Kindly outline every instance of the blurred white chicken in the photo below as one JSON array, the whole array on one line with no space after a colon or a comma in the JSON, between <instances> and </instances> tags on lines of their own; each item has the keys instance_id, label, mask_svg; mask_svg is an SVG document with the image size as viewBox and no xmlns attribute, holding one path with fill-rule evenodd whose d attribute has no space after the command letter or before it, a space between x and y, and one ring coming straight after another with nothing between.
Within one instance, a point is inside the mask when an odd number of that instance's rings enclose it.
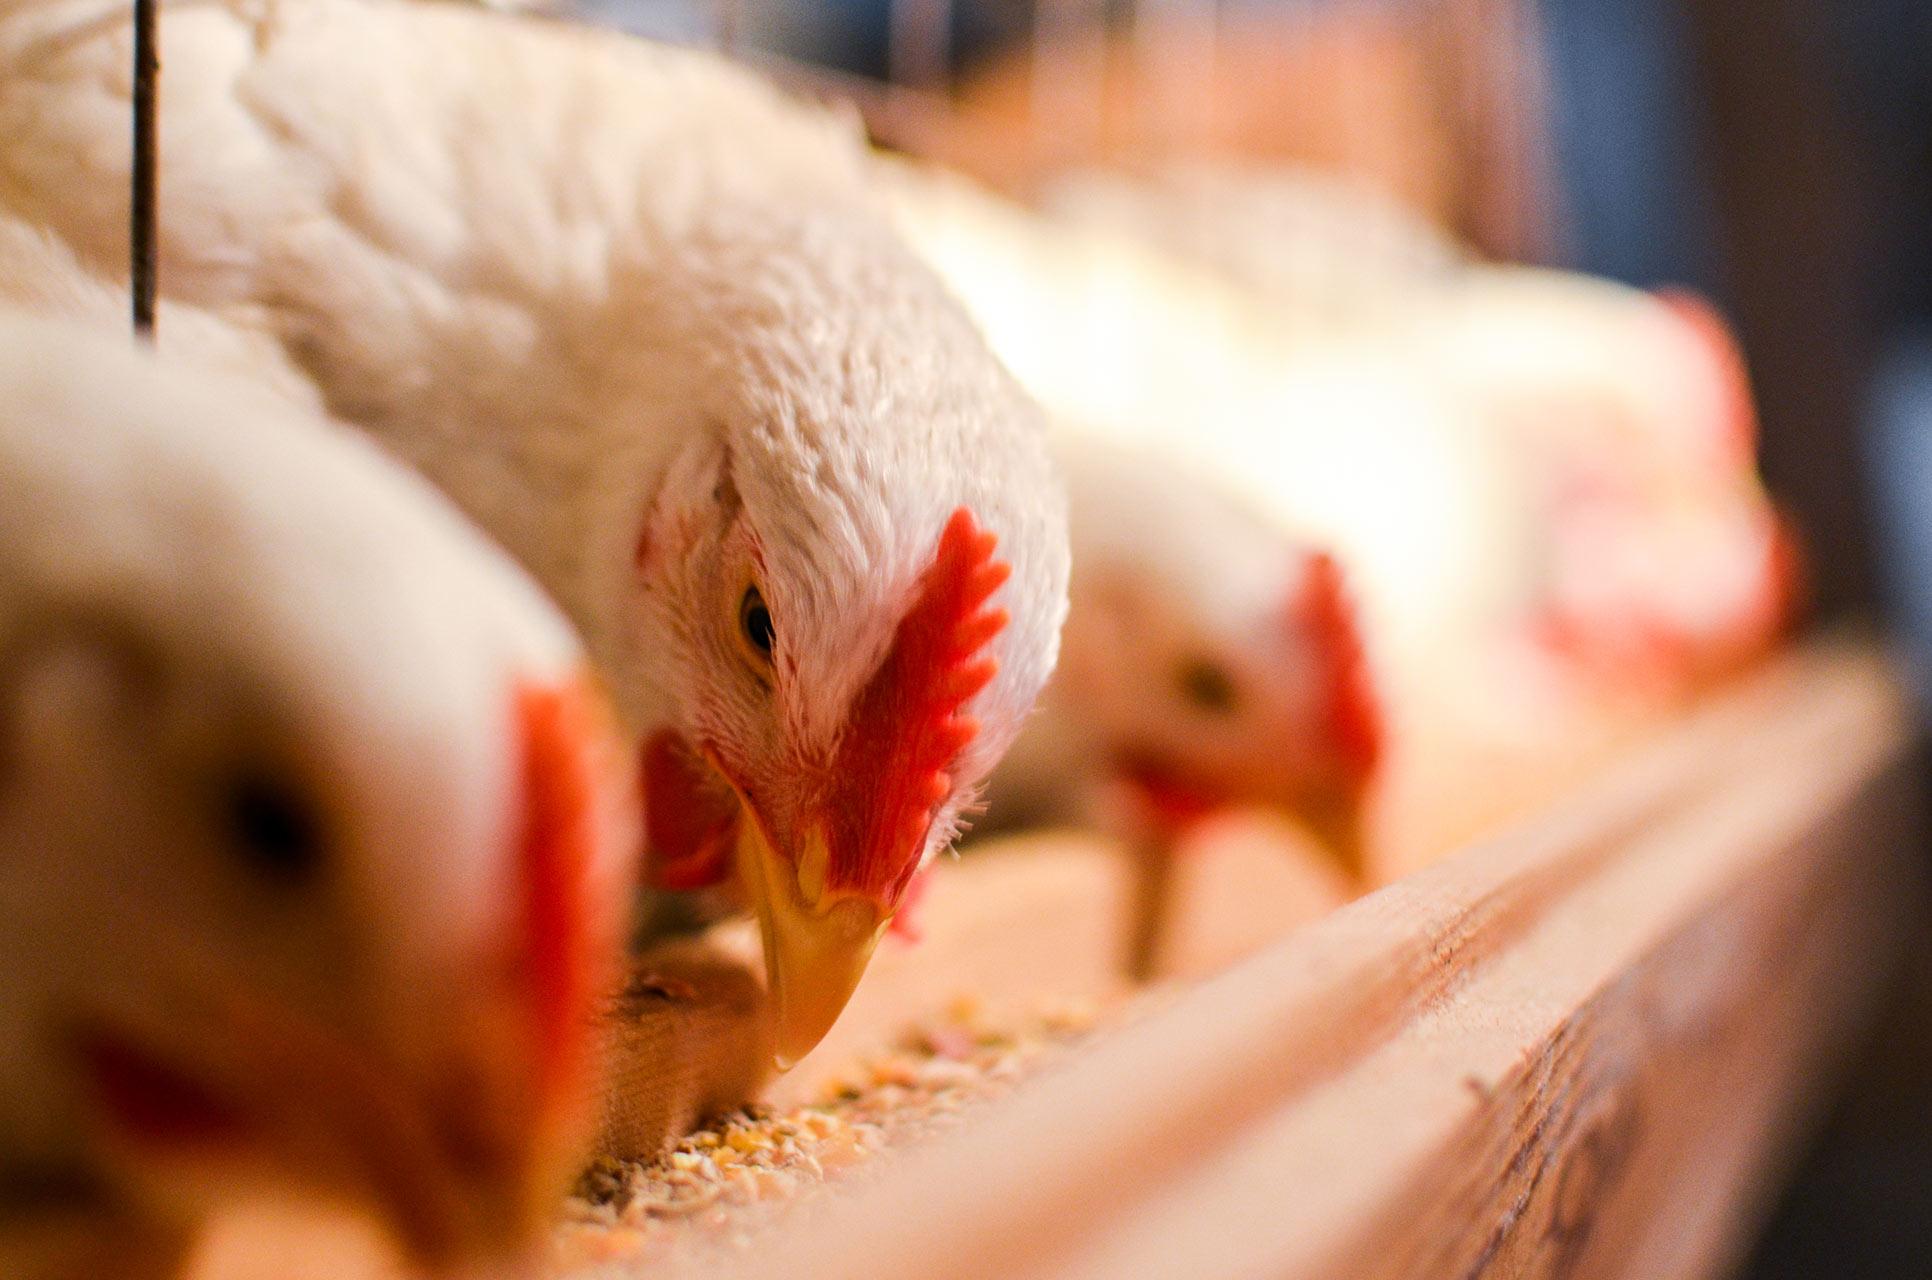
<instances>
[{"instance_id":1,"label":"blurred white chicken","mask_svg":"<svg viewBox=\"0 0 1932 1280\"><path fill-rule=\"evenodd\" d=\"M1795 588L1793 545L1755 474L1755 415L1742 355L1719 314L1688 294L1659 296L1574 273L1470 264L1447 237L1385 199L1303 171L1183 164L1140 177L1093 172L1062 177L1047 194L1048 207L1072 220L1156 244L1266 303L1289 339L1392 329L1422 338L1431 361L1488 430L1501 432L1523 469L1548 552L1539 562L1540 634L1601 680L1682 688L1705 681L1761 649L1786 618Z\"/></svg>"},{"instance_id":2,"label":"blurred white chicken","mask_svg":"<svg viewBox=\"0 0 1932 1280\"><path fill-rule=\"evenodd\" d=\"M1059 174L1040 195L1043 209L1072 223L1135 239L1236 282L1268 302L1277 314L1305 325L1312 334L1361 323L1375 324L1427 302L1431 287L1454 277L1466 264L1467 254L1449 235L1389 196L1313 169L1244 166L1196 161L1163 165L1136 174L1096 169Z\"/></svg>"},{"instance_id":3,"label":"blurred white chicken","mask_svg":"<svg viewBox=\"0 0 1932 1280\"><path fill-rule=\"evenodd\" d=\"M1763 650L1788 620L1796 556L1751 467L1749 393L1737 349L1709 308L1562 276L1478 267L1416 273L1411 292L1370 287L1344 316L1265 292L1226 265L1184 261L1112 226L1071 224L997 199L955 178L880 159L877 179L906 231L968 304L998 352L1058 419L1091 425L1116 443L1149 449L1179 476L1191 464L1302 545L1331 550L1353 601L1380 714L1382 751L1357 829L1369 832L1369 879L1414 866L1534 800L1539 777L1551 785L1704 682ZM1219 579L1227 556L1197 546L1194 580ZM1087 560L1089 535L1076 526L1076 567ZM1150 514L1148 538L1166 526Z\"/></svg>"},{"instance_id":4,"label":"blurred white chicken","mask_svg":"<svg viewBox=\"0 0 1932 1280\"><path fill-rule=\"evenodd\" d=\"M1038 414L939 283L870 205L857 130L708 55L470 9L372 0L227 1L165 11L161 278L168 297L270 338L338 417L366 429L437 481L537 574L582 629L642 750L653 877L676 888L738 882L760 912L777 1011L779 1056L795 1059L835 1018L914 874L945 846L1052 669L1067 587L1064 497L1052 475ZM124 274L128 28L123 5L95 0L0 0L0 203L61 235L94 271Z\"/></svg>"},{"instance_id":5,"label":"blurred white chicken","mask_svg":"<svg viewBox=\"0 0 1932 1280\"><path fill-rule=\"evenodd\" d=\"M1199 460L1286 524L1335 550L1363 601L1379 673L1400 700L1458 681L1445 673L1514 663L1528 651L1579 659L1589 680L1655 682L1660 662L1683 683L1762 647L1774 633L1789 596L1790 547L1751 468L1749 395L1736 351L1709 310L1573 276L1494 267L1417 274L1403 302L1358 311L1350 323L1317 324L1321 310L1245 284L1267 274L1262 244L1240 283L1227 247L1212 271L1169 258L1106 225L1072 225L1026 211L941 176L882 164L882 180L909 234L962 295L1021 378L1052 410ZM1193 201L1172 214L1198 223L1211 213Z\"/></svg>"},{"instance_id":6,"label":"blurred white chicken","mask_svg":"<svg viewBox=\"0 0 1932 1280\"><path fill-rule=\"evenodd\" d=\"M1055 414L1200 468L1306 544L1332 549L1362 605L1372 664L1392 688L1436 681L1443 666L1491 643L1500 618L1514 610L1535 556L1533 532L1501 437L1481 429L1466 398L1454 394L1431 365L1422 332L1399 325L1363 336L1314 337L1285 327L1266 302L1111 231L1056 223L942 174L881 162L878 178L908 235L958 291L1020 378Z\"/></svg>"},{"instance_id":7,"label":"blurred white chicken","mask_svg":"<svg viewBox=\"0 0 1932 1280\"><path fill-rule=\"evenodd\" d=\"M1743 355L1716 309L1692 295L1657 295L1567 272L1491 267L1470 269L1442 297L1443 314L1432 322L1440 365L1493 430L1501 432L1529 477L1548 547L1539 587L1537 628L1550 646L1605 681L1680 693L1709 681L1763 650L1790 619L1799 589L1796 542L1762 486L1755 468L1756 415Z\"/></svg>"},{"instance_id":8,"label":"blurred white chicken","mask_svg":"<svg viewBox=\"0 0 1932 1280\"><path fill-rule=\"evenodd\" d=\"M1380 753L1380 700L1357 630L1354 606L1333 558L1289 536L1279 524L1180 459L1067 427L1059 432L1057 451L1069 488L1072 535L1077 552L1060 665L1035 715L993 777L988 819L998 825L1083 821L1114 828L1138 845L1174 846L1198 820L1231 807L1269 807L1300 820L1353 876L1362 873L1362 805Z\"/></svg>"},{"instance_id":9,"label":"blurred white chicken","mask_svg":"<svg viewBox=\"0 0 1932 1280\"><path fill-rule=\"evenodd\" d=\"M534 1246L587 1138L593 1024L619 949L621 886L634 874L635 816L620 746L567 627L533 585L426 486L352 436L296 415L250 386L162 364L118 340L6 311L0 320L0 951L0 1275L40 1280L171 1275L206 1213L241 1200L324 1199L373 1213L423 1267L516 1257Z\"/></svg>"}]
</instances>

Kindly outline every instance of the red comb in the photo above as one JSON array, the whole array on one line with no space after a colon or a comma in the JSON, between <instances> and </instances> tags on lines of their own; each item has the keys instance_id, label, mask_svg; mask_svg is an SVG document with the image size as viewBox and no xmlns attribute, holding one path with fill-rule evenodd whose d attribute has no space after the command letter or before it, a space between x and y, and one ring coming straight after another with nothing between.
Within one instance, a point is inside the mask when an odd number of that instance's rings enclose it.
<instances>
[{"instance_id":1,"label":"red comb","mask_svg":"<svg viewBox=\"0 0 1932 1280\"><path fill-rule=\"evenodd\" d=\"M522 953L538 1056L537 1087L541 1098L554 1100L580 1069L596 980L586 883L597 840L597 782L589 749L600 730L600 711L586 683L573 680L561 686L519 685L515 708L522 749L522 803L518 877Z\"/></svg>"},{"instance_id":2,"label":"red comb","mask_svg":"<svg viewBox=\"0 0 1932 1280\"><path fill-rule=\"evenodd\" d=\"M998 662L984 651L1009 621L1006 612L986 603L1011 574L1010 566L994 558L996 536L980 528L972 512L962 506L951 515L881 665L855 699L851 717L831 767L828 887L859 888L896 902L915 871L934 812L950 793L954 781L947 770L978 733L978 724L960 710L995 677Z\"/></svg>"},{"instance_id":3,"label":"red comb","mask_svg":"<svg viewBox=\"0 0 1932 1280\"><path fill-rule=\"evenodd\" d=\"M1357 610L1347 590L1341 568L1331 554L1319 551L1309 560L1306 583L1292 610L1293 623L1312 633L1325 700L1322 713L1328 737L1350 774L1356 781L1367 780L1381 757L1383 742L1382 715L1362 639Z\"/></svg>"},{"instance_id":4,"label":"red comb","mask_svg":"<svg viewBox=\"0 0 1932 1280\"><path fill-rule=\"evenodd\" d=\"M1712 361L1713 372L1720 381L1722 401L1718 439L1729 457L1748 460L1756 454L1758 419L1746 360L1732 329L1715 305L1698 293L1680 289L1657 290L1655 296L1692 332Z\"/></svg>"}]
</instances>

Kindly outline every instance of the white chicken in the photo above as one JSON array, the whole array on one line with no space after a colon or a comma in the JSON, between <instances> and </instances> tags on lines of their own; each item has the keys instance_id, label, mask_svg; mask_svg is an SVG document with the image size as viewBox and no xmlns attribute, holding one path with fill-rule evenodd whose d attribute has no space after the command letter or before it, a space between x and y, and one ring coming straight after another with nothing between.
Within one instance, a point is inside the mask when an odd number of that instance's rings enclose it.
<instances>
[{"instance_id":1,"label":"white chicken","mask_svg":"<svg viewBox=\"0 0 1932 1280\"><path fill-rule=\"evenodd\" d=\"M1379 695L1361 643L1352 600L1332 557L1297 540L1235 493L1166 453L1115 444L1096 434L1063 428L1055 449L1068 482L1075 565L1060 664L1035 715L995 774L989 793L989 820L1000 825L1080 820L1116 829L1136 844L1171 849L1198 820L1231 807L1269 807L1299 819L1353 875L1361 875L1363 801L1378 761L1381 735Z\"/></svg>"},{"instance_id":2,"label":"white chicken","mask_svg":"<svg viewBox=\"0 0 1932 1280\"><path fill-rule=\"evenodd\" d=\"M1793 544L1754 473L1755 414L1742 357L1722 318L1706 302L1687 295L1657 295L1575 273L1468 264L1443 235L1387 202L1302 172L1197 165L1171 167L1144 178L1092 173L1061 178L1047 195L1049 207L1070 219L1159 245L1266 303L1287 338L1384 331L1423 341L1420 353L1517 456L1547 549L1537 566L1538 631L1564 656L1606 683L1693 687L1761 649L1784 622L1794 591Z\"/></svg>"},{"instance_id":3,"label":"white chicken","mask_svg":"<svg viewBox=\"0 0 1932 1280\"><path fill-rule=\"evenodd\" d=\"M0 319L0 904L0 1274L34 1278L167 1276L211 1209L266 1197L329 1199L375 1213L416 1261L433 1268L530 1249L588 1136L593 1024L619 949L621 885L634 874L635 814L621 749L568 628L534 586L427 487L349 434L306 421L246 385L170 367L118 340L10 312Z\"/></svg>"},{"instance_id":4,"label":"white chicken","mask_svg":"<svg viewBox=\"0 0 1932 1280\"><path fill-rule=\"evenodd\" d=\"M1521 268L1470 268L1444 293L1434 326L1440 366L1493 430L1501 432L1533 479L1549 550L1541 579L1539 631L1559 652L1612 683L1646 682L1672 693L1694 688L1762 651L1788 622L1799 590L1796 542L1755 472L1756 414L1742 353L1720 315L1704 300L1687 294L1656 295L1576 274Z\"/></svg>"},{"instance_id":5,"label":"white chicken","mask_svg":"<svg viewBox=\"0 0 1932 1280\"><path fill-rule=\"evenodd\" d=\"M1109 227L1071 224L994 198L958 180L881 159L876 176L907 234L969 304L995 348L1056 418L1090 425L1118 445L1148 449L1179 477L1192 465L1304 545L1332 550L1358 614L1384 745L1366 803L1369 878L1411 867L1511 811L1528 760L1548 779L1775 640L1791 598L1791 544L1750 467L1748 393L1735 347L1707 309L1566 278L1475 268L1416 278L1413 290L1326 320L1320 306L1291 306L1240 279L1175 258ZM1209 582L1226 572L1226 552L1196 545L1190 581ZM1562 346L1568 355L1541 365L1522 353ZM1089 559L1088 536L1076 523L1076 566Z\"/></svg>"},{"instance_id":6,"label":"white chicken","mask_svg":"<svg viewBox=\"0 0 1932 1280\"><path fill-rule=\"evenodd\" d=\"M1482 429L1467 398L1456 395L1433 366L1419 326L1317 337L1280 319L1269 303L1119 234L1058 223L940 174L881 162L877 177L907 235L966 301L997 351L1052 414L1200 469L1306 544L1332 549L1363 609L1372 663L1384 683L1433 682L1445 664L1492 643L1500 618L1515 612L1536 558L1532 518L1516 489L1518 478L1501 437Z\"/></svg>"},{"instance_id":7,"label":"white chicken","mask_svg":"<svg viewBox=\"0 0 1932 1280\"><path fill-rule=\"evenodd\" d=\"M582 630L642 750L653 877L666 886L741 881L763 923L781 1059L804 1053L837 1015L914 874L947 843L1053 667L1067 588L1066 516L1037 413L936 279L871 206L857 130L708 55L463 8L369 0L232 1L166 10L160 270L165 296L272 339L337 417L366 429L429 475L534 571ZM95 272L124 275L128 29L123 6L95 0L0 0L0 200L13 215L57 232Z\"/></svg>"},{"instance_id":8,"label":"white chicken","mask_svg":"<svg viewBox=\"0 0 1932 1280\"><path fill-rule=\"evenodd\" d=\"M1449 235L1394 199L1367 187L1311 169L1233 165L1223 162L1168 163L1138 174L1092 169L1055 176L1040 196L1043 209L1072 223L1135 239L1234 281L1267 301L1277 314L1300 323L1312 334L1358 324L1376 324L1426 303L1433 288L1454 278L1466 266L1467 254Z\"/></svg>"},{"instance_id":9,"label":"white chicken","mask_svg":"<svg viewBox=\"0 0 1932 1280\"><path fill-rule=\"evenodd\" d=\"M1547 655L1597 681L1652 683L1666 672L1691 680L1761 648L1775 632L1789 594L1790 547L1751 467L1749 395L1735 348L1709 310L1578 277L1496 267L1417 275L1401 303L1367 308L1345 323L1317 323L1322 308L1248 286L1267 273L1268 245L1255 245L1248 271L1233 267L1236 224L1213 271L1165 257L1129 235L1034 214L938 176L882 165L882 180L908 233L981 317L995 346L1049 409L1199 460L1288 524L1336 551L1363 601L1383 681L1408 699L1483 654ZM1210 213L1196 202L1183 207L1195 223Z\"/></svg>"}]
</instances>

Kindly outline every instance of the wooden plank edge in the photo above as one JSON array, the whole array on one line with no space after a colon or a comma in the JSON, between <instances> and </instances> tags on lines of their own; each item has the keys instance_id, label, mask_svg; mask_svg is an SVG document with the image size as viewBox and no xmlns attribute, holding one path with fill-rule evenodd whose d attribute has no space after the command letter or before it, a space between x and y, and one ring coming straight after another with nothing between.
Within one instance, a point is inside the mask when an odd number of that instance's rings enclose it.
<instances>
[{"instance_id":1,"label":"wooden plank edge","mask_svg":"<svg viewBox=\"0 0 1932 1280\"><path fill-rule=\"evenodd\" d=\"M781 1268L746 1267L745 1274L835 1275L855 1265L929 1275L1018 1271L1038 1263L1042 1241L1066 1238L1104 1202L1117 1220L1150 1187L1182 1176L1187 1165L1236 1142L1256 1121L1371 1055L1503 950L1561 898L1613 860L1620 842L1695 800L1698 790L1770 753L1801 751L1848 724L1870 733L1889 751L1903 741L1892 684L1881 662L1856 645L1820 646L1772 667L1597 783L1541 824L1488 844L1354 905L1111 1040L1071 1066L995 1108L949 1140L893 1161L864 1189L828 1211L824 1223L791 1233Z\"/></svg>"},{"instance_id":2,"label":"wooden plank edge","mask_svg":"<svg viewBox=\"0 0 1932 1280\"><path fill-rule=\"evenodd\" d=\"M1868 930L1849 932L1892 860L1818 857L1798 846L1836 825L1891 744L1836 755L1821 771L1814 751L1794 742L1777 769L1743 770L1742 781L1644 831L1620 857L1543 914L1531 931L1466 975L1464 983L1343 1074L1298 1097L1133 1213L1133 1222L1054 1274L1153 1275L1181 1260L1215 1275L1326 1276L1672 1275L1655 1259L1626 1271L1605 1266L1650 1238L1694 1238L1686 1209L1735 1203L1747 1164L1786 1102L1803 1048L1844 1009L1847 981L1887 932L1878 909ZM1815 997L1814 1027L1796 1029L1770 1016L1791 1009L1793 995ZM1800 935L1828 940L1826 950L1791 947ZM1728 1124L1727 1142L1688 1143L1687 1133L1707 1138ZM1682 1181L1676 1202L1647 1192ZM1796 924L1789 937L1768 935L1765 923ZM1743 1064L1743 1079L1725 1081L1723 1069ZM1736 1019L1759 1009L1765 1026Z\"/></svg>"}]
</instances>

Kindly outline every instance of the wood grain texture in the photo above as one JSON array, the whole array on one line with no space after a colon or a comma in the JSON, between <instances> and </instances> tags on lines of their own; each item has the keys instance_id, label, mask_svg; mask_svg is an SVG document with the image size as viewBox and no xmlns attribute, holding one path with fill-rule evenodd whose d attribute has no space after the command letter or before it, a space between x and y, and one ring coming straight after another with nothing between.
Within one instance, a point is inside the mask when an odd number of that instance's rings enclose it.
<instances>
[{"instance_id":1,"label":"wood grain texture","mask_svg":"<svg viewBox=\"0 0 1932 1280\"><path fill-rule=\"evenodd\" d=\"M1736 1251L1834 1047L1843 1041L1891 954L1904 822L1896 766L1910 738L1884 665L1855 646L1817 648L1773 665L1533 822L1335 913L1108 1037L939 1142L883 1159L870 1178L786 1227L743 1273L794 1276L1695 1276L1716 1274Z\"/></svg>"}]
</instances>

